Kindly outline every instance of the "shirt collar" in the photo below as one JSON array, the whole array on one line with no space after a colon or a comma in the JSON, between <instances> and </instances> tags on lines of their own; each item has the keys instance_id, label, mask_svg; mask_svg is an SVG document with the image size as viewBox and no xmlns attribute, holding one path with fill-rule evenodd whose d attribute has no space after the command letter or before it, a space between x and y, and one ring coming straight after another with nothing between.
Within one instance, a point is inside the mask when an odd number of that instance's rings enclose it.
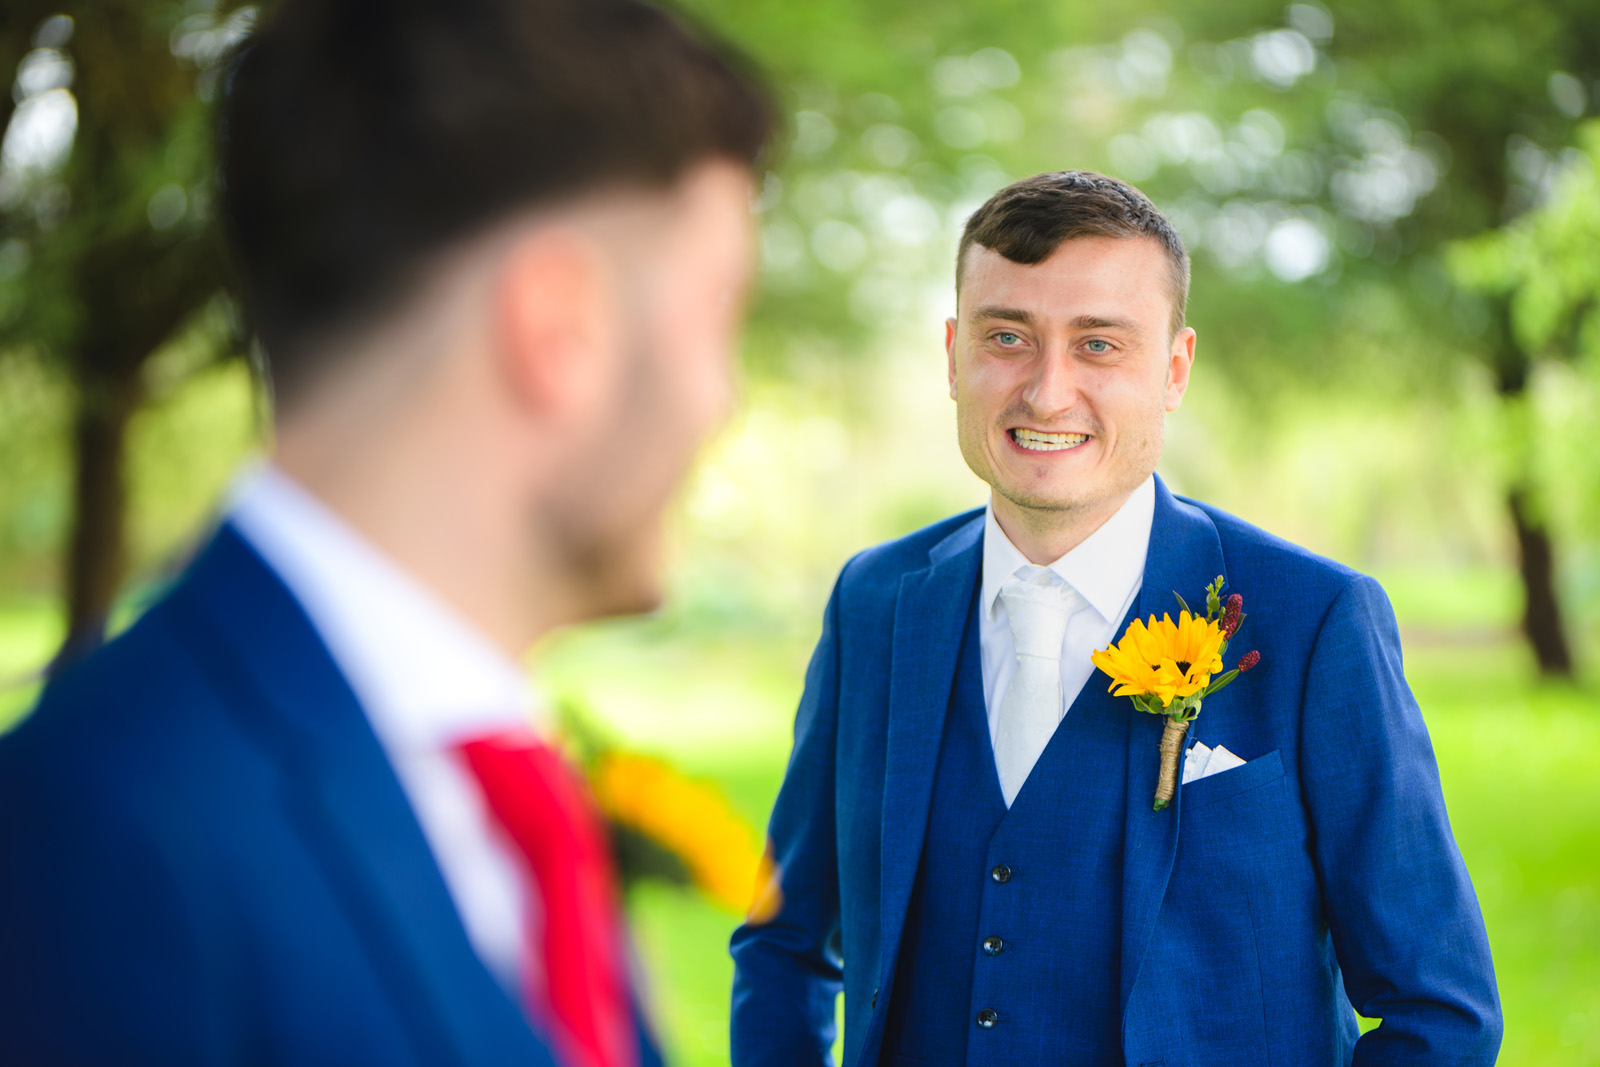
<instances>
[{"instance_id":1,"label":"shirt collar","mask_svg":"<svg viewBox=\"0 0 1600 1067\"><path fill-rule=\"evenodd\" d=\"M227 518L268 563L300 603L369 717L375 731L387 748L444 747L471 737L528 726L532 703L526 672L467 620L361 536L330 509L276 467L264 464L236 481Z\"/></svg>"},{"instance_id":2,"label":"shirt collar","mask_svg":"<svg viewBox=\"0 0 1600 1067\"><path fill-rule=\"evenodd\" d=\"M1108 521L1076 547L1049 565L1049 569L1088 602L1107 623L1118 623L1142 583L1155 507L1155 485L1152 477L1139 486ZM981 594L983 608L990 620L996 619L996 606L1001 586L1030 563L1012 543L995 520L992 502L986 510Z\"/></svg>"}]
</instances>

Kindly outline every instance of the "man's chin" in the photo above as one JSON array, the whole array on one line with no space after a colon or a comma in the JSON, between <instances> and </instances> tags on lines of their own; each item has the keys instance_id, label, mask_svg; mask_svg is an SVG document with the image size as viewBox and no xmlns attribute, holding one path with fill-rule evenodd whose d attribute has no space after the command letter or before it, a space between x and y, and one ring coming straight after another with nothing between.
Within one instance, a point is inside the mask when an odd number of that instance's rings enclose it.
<instances>
[{"instance_id":1,"label":"man's chin","mask_svg":"<svg viewBox=\"0 0 1600 1067\"><path fill-rule=\"evenodd\" d=\"M997 484L992 486L996 495L1014 507L1023 511L1035 513L1073 513L1083 510L1089 503L1088 495L1080 490L1069 490L1063 489L1045 492L1030 490L1025 491L1014 486Z\"/></svg>"},{"instance_id":2,"label":"man's chin","mask_svg":"<svg viewBox=\"0 0 1600 1067\"><path fill-rule=\"evenodd\" d=\"M613 608L607 614L614 617L640 615L652 613L660 609L665 601L665 594L659 581L652 580L633 590L628 594L617 598L613 604Z\"/></svg>"},{"instance_id":3,"label":"man's chin","mask_svg":"<svg viewBox=\"0 0 1600 1067\"><path fill-rule=\"evenodd\" d=\"M649 614L661 608L665 599L663 583L657 570L653 567L648 570L613 567L605 576L605 580L590 585L583 614L584 622Z\"/></svg>"},{"instance_id":4,"label":"man's chin","mask_svg":"<svg viewBox=\"0 0 1600 1067\"><path fill-rule=\"evenodd\" d=\"M581 622L650 613L659 609L664 601L663 563L659 532L641 533L639 522L628 523L629 534L620 536L557 521L548 525L555 533L554 542L558 547L553 559L569 610L567 622Z\"/></svg>"}]
</instances>

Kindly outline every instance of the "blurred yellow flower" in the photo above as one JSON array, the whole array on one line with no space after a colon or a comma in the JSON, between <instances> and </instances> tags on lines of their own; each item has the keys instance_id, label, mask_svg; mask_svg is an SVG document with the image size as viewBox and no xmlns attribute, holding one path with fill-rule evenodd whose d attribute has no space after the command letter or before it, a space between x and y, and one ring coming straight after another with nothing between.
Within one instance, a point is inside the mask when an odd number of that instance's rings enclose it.
<instances>
[{"instance_id":1,"label":"blurred yellow flower","mask_svg":"<svg viewBox=\"0 0 1600 1067\"><path fill-rule=\"evenodd\" d=\"M1205 689L1213 674L1222 670L1221 652L1227 636L1219 622L1182 612L1176 624L1165 614L1160 621L1151 616L1148 623L1134 619L1121 641L1091 656L1092 662L1113 679L1110 688L1116 696L1158 697L1163 708L1170 706L1175 699L1184 699Z\"/></svg>"},{"instance_id":2,"label":"blurred yellow flower","mask_svg":"<svg viewBox=\"0 0 1600 1067\"><path fill-rule=\"evenodd\" d=\"M776 880L770 858L757 846L758 834L729 805L717 789L683 776L662 760L628 753L611 752L601 755L591 776L595 795L606 816L643 834L680 857L699 888L714 901L732 910L748 912L754 921L763 921L777 911Z\"/></svg>"}]
</instances>

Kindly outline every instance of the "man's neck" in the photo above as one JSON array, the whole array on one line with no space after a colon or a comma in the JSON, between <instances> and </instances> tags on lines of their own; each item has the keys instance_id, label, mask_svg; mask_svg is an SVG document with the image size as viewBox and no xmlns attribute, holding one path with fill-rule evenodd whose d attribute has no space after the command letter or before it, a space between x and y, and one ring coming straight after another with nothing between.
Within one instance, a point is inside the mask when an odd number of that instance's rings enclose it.
<instances>
[{"instance_id":1,"label":"man's neck","mask_svg":"<svg viewBox=\"0 0 1600 1067\"><path fill-rule=\"evenodd\" d=\"M1137 487L1118 497L1083 508L1042 509L1024 507L996 493L991 494L991 509L998 524L1009 540L1029 562L1039 566L1049 566L1076 548L1108 522L1131 497Z\"/></svg>"},{"instance_id":2,"label":"man's neck","mask_svg":"<svg viewBox=\"0 0 1600 1067\"><path fill-rule=\"evenodd\" d=\"M407 432L383 432L380 426L368 434L339 439L297 432L280 432L274 459L279 468L378 550L477 627L509 656L521 656L538 637L566 621L561 585L538 571L520 526L508 512L521 502L512 485L492 477L487 464L470 462L471 455L452 453L446 438L412 428Z\"/></svg>"}]
</instances>

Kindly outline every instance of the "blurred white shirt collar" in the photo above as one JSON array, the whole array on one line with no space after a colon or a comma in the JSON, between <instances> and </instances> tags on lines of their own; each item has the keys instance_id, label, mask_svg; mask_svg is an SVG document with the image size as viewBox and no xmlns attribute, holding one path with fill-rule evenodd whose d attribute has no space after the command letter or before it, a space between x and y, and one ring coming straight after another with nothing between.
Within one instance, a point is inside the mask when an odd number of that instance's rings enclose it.
<instances>
[{"instance_id":1,"label":"blurred white shirt collar","mask_svg":"<svg viewBox=\"0 0 1600 1067\"><path fill-rule=\"evenodd\" d=\"M301 604L357 696L386 748L447 747L468 737L527 725L531 704L526 672L448 605L386 557L313 496L270 463L248 472L236 483L227 518L269 564Z\"/></svg>"}]
</instances>

